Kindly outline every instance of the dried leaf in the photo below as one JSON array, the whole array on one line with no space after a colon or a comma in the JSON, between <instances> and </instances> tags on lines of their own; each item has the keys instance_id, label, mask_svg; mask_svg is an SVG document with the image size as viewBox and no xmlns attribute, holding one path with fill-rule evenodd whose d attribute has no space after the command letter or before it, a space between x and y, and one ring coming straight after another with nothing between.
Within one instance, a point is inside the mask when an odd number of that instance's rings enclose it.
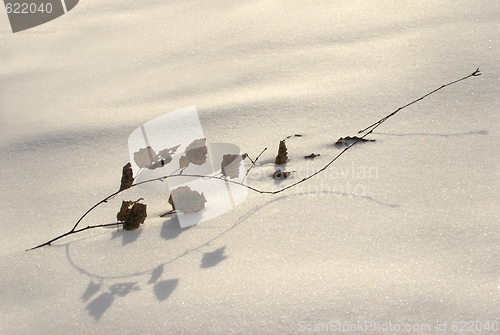
<instances>
[{"instance_id":1,"label":"dried leaf","mask_svg":"<svg viewBox=\"0 0 500 335\"><path fill-rule=\"evenodd\" d=\"M130 211L123 224L123 229L129 231L138 229L144 222L147 217L146 206L146 204L135 202L130 210Z\"/></svg>"},{"instance_id":2,"label":"dried leaf","mask_svg":"<svg viewBox=\"0 0 500 335\"><path fill-rule=\"evenodd\" d=\"M130 162L124 166L122 171L122 175L120 188L119 191L121 191L127 189L131 187L134 181L132 167L131 169L131 164Z\"/></svg>"},{"instance_id":3,"label":"dried leaf","mask_svg":"<svg viewBox=\"0 0 500 335\"><path fill-rule=\"evenodd\" d=\"M183 169L187 167L190 163L190 162L187 156L185 155L184 155L180 157L179 161L179 165L181 169Z\"/></svg>"},{"instance_id":4,"label":"dried leaf","mask_svg":"<svg viewBox=\"0 0 500 335\"><path fill-rule=\"evenodd\" d=\"M117 214L117 221L120 222L124 222L130 213L131 209L135 203L137 203L142 200L144 199L142 198L139 199L135 201L122 201L121 209L120 210Z\"/></svg>"},{"instance_id":5,"label":"dried leaf","mask_svg":"<svg viewBox=\"0 0 500 335\"><path fill-rule=\"evenodd\" d=\"M348 136L344 138L340 137L335 144L336 145L349 145L349 144L357 141L364 142L372 142L376 141L373 139L367 139L354 136L352 137Z\"/></svg>"},{"instance_id":6,"label":"dried leaf","mask_svg":"<svg viewBox=\"0 0 500 335\"><path fill-rule=\"evenodd\" d=\"M192 163L196 165L201 165L205 163L207 159L207 155L208 151L205 143L206 139L202 138L204 139L198 139L192 142L186 149L186 153L188 160Z\"/></svg>"},{"instance_id":7,"label":"dried leaf","mask_svg":"<svg viewBox=\"0 0 500 335\"><path fill-rule=\"evenodd\" d=\"M173 209L185 213L189 213L198 212L204 209L205 207L206 198L203 194L191 189L187 186L183 186L172 190L168 202L172 205Z\"/></svg>"},{"instance_id":8,"label":"dried leaf","mask_svg":"<svg viewBox=\"0 0 500 335\"><path fill-rule=\"evenodd\" d=\"M122 201L121 209L120 210L117 214L117 221L119 222L124 222L130 212L130 210L134 203L133 201Z\"/></svg>"},{"instance_id":9,"label":"dried leaf","mask_svg":"<svg viewBox=\"0 0 500 335\"><path fill-rule=\"evenodd\" d=\"M313 153L311 154L303 157L306 158L306 159L308 158L312 158L310 159L320 156L320 154L317 154Z\"/></svg>"},{"instance_id":10,"label":"dried leaf","mask_svg":"<svg viewBox=\"0 0 500 335\"><path fill-rule=\"evenodd\" d=\"M177 146L170 148L161 150L153 159L153 161L147 168L152 170L157 168L162 167L166 164L170 163L172 160L172 156L178 148L181 145L177 145Z\"/></svg>"},{"instance_id":11,"label":"dried leaf","mask_svg":"<svg viewBox=\"0 0 500 335\"><path fill-rule=\"evenodd\" d=\"M288 158L287 155L287 149L285 143L285 141L280 141L278 155L276 156L275 163L277 165L285 164Z\"/></svg>"},{"instance_id":12,"label":"dried leaf","mask_svg":"<svg viewBox=\"0 0 500 335\"><path fill-rule=\"evenodd\" d=\"M222 174L226 177L228 177L231 179L238 178L239 174L240 166L240 164L244 158L243 157L242 155L228 154L224 154L223 159L221 163L221 170Z\"/></svg>"},{"instance_id":13,"label":"dried leaf","mask_svg":"<svg viewBox=\"0 0 500 335\"><path fill-rule=\"evenodd\" d=\"M137 165L139 168L143 168L147 167L152 164L156 155L156 154L152 148L148 146L147 148L142 148L137 152L134 153L134 160Z\"/></svg>"}]
</instances>

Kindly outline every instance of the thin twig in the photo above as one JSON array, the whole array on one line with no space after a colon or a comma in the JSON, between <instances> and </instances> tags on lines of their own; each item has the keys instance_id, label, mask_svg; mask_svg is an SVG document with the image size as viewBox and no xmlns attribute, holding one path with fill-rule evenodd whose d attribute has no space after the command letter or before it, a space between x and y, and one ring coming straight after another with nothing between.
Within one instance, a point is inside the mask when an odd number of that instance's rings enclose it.
<instances>
[{"instance_id":1,"label":"thin twig","mask_svg":"<svg viewBox=\"0 0 500 335\"><path fill-rule=\"evenodd\" d=\"M247 171L244 177L245 178L256 163L260 157L267 149L268 148L264 148L261 152L256 158L257 159L253 160L247 155L247 156L250 160L252 163L252 164Z\"/></svg>"},{"instance_id":2,"label":"thin twig","mask_svg":"<svg viewBox=\"0 0 500 335\"><path fill-rule=\"evenodd\" d=\"M125 190L123 189L112 194L99 202L93 206L81 216L74 226L70 231L71 232L75 232L75 230L79 224L83 219L86 215L87 215L94 209L100 205L107 202L123 191Z\"/></svg>"},{"instance_id":3,"label":"thin twig","mask_svg":"<svg viewBox=\"0 0 500 335\"><path fill-rule=\"evenodd\" d=\"M98 225L89 226L77 230L73 230L73 229L68 232L57 237L49 241L32 248L25 250L28 251L33 250L47 245L51 245L51 243L62 238L71 234L73 234L84 231L90 229L102 227L115 226L122 223L117 222L117 223L104 224Z\"/></svg>"},{"instance_id":4,"label":"thin twig","mask_svg":"<svg viewBox=\"0 0 500 335\"><path fill-rule=\"evenodd\" d=\"M359 131L358 132L358 133L362 133L369 130L370 130L371 133L373 130L379 126L388 119L403 109L413 104L442 89L446 87L467 79L471 77L476 77L481 75L479 68L477 68L477 70L470 74L464 77L441 86L438 88L409 103L399 108L393 112L378 121L367 127Z\"/></svg>"}]
</instances>

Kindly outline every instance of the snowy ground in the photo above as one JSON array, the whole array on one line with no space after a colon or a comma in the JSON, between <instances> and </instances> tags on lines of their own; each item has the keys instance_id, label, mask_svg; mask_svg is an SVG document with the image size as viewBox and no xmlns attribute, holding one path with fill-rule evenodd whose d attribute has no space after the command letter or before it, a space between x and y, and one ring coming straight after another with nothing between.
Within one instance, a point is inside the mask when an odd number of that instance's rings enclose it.
<instances>
[{"instance_id":1,"label":"snowy ground","mask_svg":"<svg viewBox=\"0 0 500 335\"><path fill-rule=\"evenodd\" d=\"M500 7L496 0L415 1L369 0L343 1L82 1L70 13L38 27L12 35L6 13L0 9L0 167L1 171L0 334L247 334L314 333L314 324L328 324L333 334L334 320L346 325L368 322L402 327L400 332L373 328L349 333L436 333L436 322L445 323L449 334L454 321L481 322L494 334L494 322L500 323L499 186L500 145L498 105L500 90ZM119 188L122 165L128 162L127 138L134 129L155 117L196 104L205 136L212 142L234 143L254 157L265 147L269 147L250 177L250 185L262 189L276 189L298 180L299 176L278 183L269 178L280 139L297 133L304 136L287 140L290 161L286 169L304 173L319 169L340 151L332 144L341 136L349 136L401 106L446 83L472 73L478 66L483 74L444 89L391 118L370 137L377 140L351 149L325 173L278 196L252 194L233 211L188 229L180 229L176 219L158 217L170 208L165 194L132 189L92 213L81 225L112 223L122 200L145 198L149 217L141 230L126 233L112 229L96 229L62 239L51 246L28 252L24 250L68 231L87 208ZM432 327L406 332L403 327L416 324ZM301 157L313 152L322 155L310 162Z\"/></svg>"}]
</instances>

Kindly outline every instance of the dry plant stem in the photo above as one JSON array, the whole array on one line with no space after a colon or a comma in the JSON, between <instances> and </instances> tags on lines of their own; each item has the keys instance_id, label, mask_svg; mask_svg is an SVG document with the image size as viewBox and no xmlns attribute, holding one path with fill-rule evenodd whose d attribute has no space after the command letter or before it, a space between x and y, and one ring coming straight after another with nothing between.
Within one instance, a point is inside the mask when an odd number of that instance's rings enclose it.
<instances>
[{"instance_id":1,"label":"dry plant stem","mask_svg":"<svg viewBox=\"0 0 500 335\"><path fill-rule=\"evenodd\" d=\"M181 174L182 172L176 175L170 175L144 181L131 185L130 188L155 181L161 181L168 178L179 177L195 177L209 179L219 179L234 184L242 186L261 194L277 194L285 191L297 185L310 179L324 171L346 152L356 144L370 134L384 122L391 117L403 109L446 87L467 79L471 77L476 77L481 75L479 68L476 71L464 77L444 85L403 106L371 125L358 132L359 133L366 133L344 149L338 154L321 169L302 179L285 187L275 191L263 191L248 185L228 179L221 175L219 176L209 176L185 174ZM70 231L59 236L49 241L27 250L27 251L39 248L46 245L49 245L53 242L69 235L89 229L117 225L117 223L89 226L80 229L76 229L80 222L94 209L100 205L107 202L126 189L123 189L112 194L96 204L83 214ZM247 170L246 177L259 158L267 148L265 148L252 163L252 166Z\"/></svg>"},{"instance_id":2,"label":"dry plant stem","mask_svg":"<svg viewBox=\"0 0 500 335\"><path fill-rule=\"evenodd\" d=\"M81 216L74 226L70 232L74 232L77 227L82 220L87 215L94 209L100 205L107 202L123 191L125 190L121 190L114 193L97 203Z\"/></svg>"},{"instance_id":3,"label":"dry plant stem","mask_svg":"<svg viewBox=\"0 0 500 335\"><path fill-rule=\"evenodd\" d=\"M128 189L124 189L116 192L108 196L104 199L100 201L93 206L89 209L80 217L71 230L51 240L39 245L32 248L25 250L27 251L36 249L47 245L51 245L51 243L64 237L69 235L83 231L89 229L114 225L118 225L119 223L100 225L88 226L82 229L76 229L79 224L90 212L100 205L107 202L112 199L117 195ZM177 175L171 175L153 179L134 184L129 187L131 188L143 184L166 179L170 177L181 176L188 177L193 176L203 178L227 180L223 175L217 176L189 175L181 175L182 171ZM262 149L262 151L252 163L252 165L246 173L245 177L261 156L268 148ZM226 181L233 183L253 189L255 191L260 191L250 187L242 183L235 182L230 180ZM166 212L163 216L169 214L174 213L174 211Z\"/></svg>"},{"instance_id":4,"label":"dry plant stem","mask_svg":"<svg viewBox=\"0 0 500 335\"><path fill-rule=\"evenodd\" d=\"M90 229L103 227L116 226L122 223L112 223L108 224L105 224L89 226L75 230L73 229L68 232L57 237L49 241L32 248L25 250L28 251L33 250L42 247L46 245L51 245L51 243L62 238L71 234L73 234L84 231Z\"/></svg>"},{"instance_id":5,"label":"dry plant stem","mask_svg":"<svg viewBox=\"0 0 500 335\"><path fill-rule=\"evenodd\" d=\"M362 133L369 130L371 132L376 128L379 126L389 118L397 113L403 109L421 100L422 100L428 96L446 87L467 79L471 77L476 77L481 75L479 68L477 68L474 72L464 77L441 86L438 88L409 103L399 108L393 112L371 125L359 131L358 132L358 133Z\"/></svg>"},{"instance_id":6,"label":"dry plant stem","mask_svg":"<svg viewBox=\"0 0 500 335\"><path fill-rule=\"evenodd\" d=\"M405 108L446 87L467 79L471 77L476 77L481 75L479 68L477 70L470 74L464 77L441 86L438 88L407 104L399 108L385 117L375 123L364 129L358 132L359 133L367 132L363 136L359 137L356 141L344 149L321 169L302 179L285 187L275 191L263 191L241 183L229 180L227 180L228 182L240 185L252 190L261 194L277 194L289 189L299 184L312 178L325 170L339 158L348 150L360 141L362 141L366 136L370 134L384 122L389 118L394 115L398 112ZM211 179L213 178L218 179L222 179L224 178L205 176ZM191 177L199 177L201 176L191 175Z\"/></svg>"}]
</instances>

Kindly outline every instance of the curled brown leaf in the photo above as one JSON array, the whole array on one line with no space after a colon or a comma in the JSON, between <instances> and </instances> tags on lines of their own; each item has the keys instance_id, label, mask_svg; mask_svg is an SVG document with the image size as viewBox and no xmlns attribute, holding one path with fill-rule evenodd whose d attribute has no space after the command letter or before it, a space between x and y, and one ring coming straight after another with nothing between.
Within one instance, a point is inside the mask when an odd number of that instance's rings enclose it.
<instances>
[{"instance_id":1,"label":"curled brown leaf","mask_svg":"<svg viewBox=\"0 0 500 335\"><path fill-rule=\"evenodd\" d=\"M124 230L135 230L139 228L141 224L143 224L147 216L146 209L146 205L138 202L144 199L141 198L136 201L122 201L122 204L120 210L117 214L117 218L118 222L123 222L123 226Z\"/></svg>"},{"instance_id":2,"label":"curled brown leaf","mask_svg":"<svg viewBox=\"0 0 500 335\"><path fill-rule=\"evenodd\" d=\"M140 225L144 223L146 218L147 218L146 205L141 203L135 202L130 210L130 211L123 224L123 228L128 231L137 229L141 226Z\"/></svg>"},{"instance_id":3,"label":"curled brown leaf","mask_svg":"<svg viewBox=\"0 0 500 335\"><path fill-rule=\"evenodd\" d=\"M122 174L121 183L119 191L121 191L127 189L131 187L134 181L132 167L131 169L131 164L130 162L124 166L122 170Z\"/></svg>"},{"instance_id":4,"label":"curled brown leaf","mask_svg":"<svg viewBox=\"0 0 500 335\"><path fill-rule=\"evenodd\" d=\"M130 212L130 210L134 203L133 201L122 201L122 204L120 210L117 214L117 221L120 222L124 222Z\"/></svg>"},{"instance_id":5,"label":"curled brown leaf","mask_svg":"<svg viewBox=\"0 0 500 335\"><path fill-rule=\"evenodd\" d=\"M288 158L287 153L287 149L285 143L285 141L280 141L278 155L276 156L275 163L276 165L280 165L285 164Z\"/></svg>"}]
</instances>

